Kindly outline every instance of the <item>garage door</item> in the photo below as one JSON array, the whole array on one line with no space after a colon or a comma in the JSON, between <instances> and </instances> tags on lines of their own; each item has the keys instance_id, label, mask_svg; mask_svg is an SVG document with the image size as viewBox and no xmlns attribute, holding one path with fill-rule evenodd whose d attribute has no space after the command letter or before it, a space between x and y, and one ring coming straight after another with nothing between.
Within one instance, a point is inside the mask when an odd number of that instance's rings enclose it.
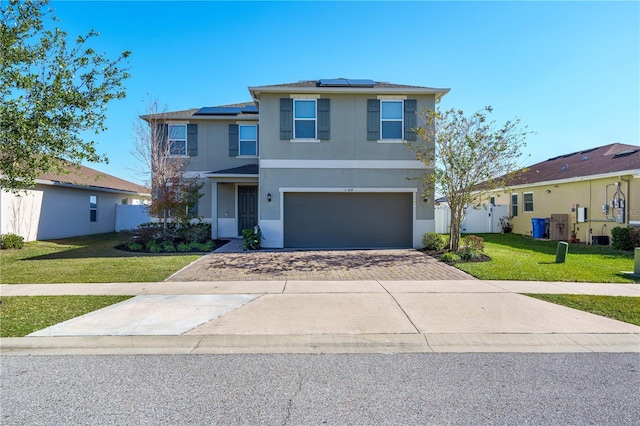
<instances>
[{"instance_id":1,"label":"garage door","mask_svg":"<svg viewBox=\"0 0 640 426\"><path fill-rule=\"evenodd\" d=\"M385 248L412 247L413 197L412 193L284 193L284 247L297 248Z\"/></svg>"}]
</instances>

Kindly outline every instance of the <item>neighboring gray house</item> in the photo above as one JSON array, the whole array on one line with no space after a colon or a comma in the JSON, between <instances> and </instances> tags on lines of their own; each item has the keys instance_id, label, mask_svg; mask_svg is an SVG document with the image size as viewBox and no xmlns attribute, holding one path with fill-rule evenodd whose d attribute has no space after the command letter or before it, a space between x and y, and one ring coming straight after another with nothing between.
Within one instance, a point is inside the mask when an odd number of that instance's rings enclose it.
<instances>
[{"instance_id":1,"label":"neighboring gray house","mask_svg":"<svg viewBox=\"0 0 640 426\"><path fill-rule=\"evenodd\" d=\"M264 236L263 246L273 248L355 248L420 247L422 234L435 229L433 200L420 198L423 190L413 178L423 171L424 167L402 141L417 139L413 129L423 108L431 109L450 90L375 82L371 80L332 79L248 88L254 102L165 113L171 152L178 156L189 156L188 173L203 180L205 184L197 210L197 215L211 221L213 238L239 237L242 230L259 224Z\"/></svg>"},{"instance_id":2,"label":"neighboring gray house","mask_svg":"<svg viewBox=\"0 0 640 426\"><path fill-rule=\"evenodd\" d=\"M23 236L26 241L55 239L102 233L114 232L116 225L116 206L124 204L141 204L149 199L150 195L145 187L121 179L80 165L77 169L72 167L69 174L43 174L37 179L34 187L16 194L5 190L0 190L0 234L13 233Z\"/></svg>"}]
</instances>

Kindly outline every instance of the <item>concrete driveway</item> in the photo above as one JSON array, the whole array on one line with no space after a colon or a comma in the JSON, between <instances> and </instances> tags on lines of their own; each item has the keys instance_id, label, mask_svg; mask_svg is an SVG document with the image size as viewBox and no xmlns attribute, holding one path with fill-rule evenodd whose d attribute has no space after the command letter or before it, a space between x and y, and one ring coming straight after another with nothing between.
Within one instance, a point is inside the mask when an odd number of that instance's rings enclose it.
<instances>
[{"instance_id":1,"label":"concrete driveway","mask_svg":"<svg viewBox=\"0 0 640 426\"><path fill-rule=\"evenodd\" d=\"M214 253L204 256L170 277L166 281L258 281L285 280L334 281L375 280L381 281L412 280L428 281L435 280L475 280L475 278L416 250L408 249L395 250L333 250L311 251L262 251L239 253Z\"/></svg>"}]
</instances>

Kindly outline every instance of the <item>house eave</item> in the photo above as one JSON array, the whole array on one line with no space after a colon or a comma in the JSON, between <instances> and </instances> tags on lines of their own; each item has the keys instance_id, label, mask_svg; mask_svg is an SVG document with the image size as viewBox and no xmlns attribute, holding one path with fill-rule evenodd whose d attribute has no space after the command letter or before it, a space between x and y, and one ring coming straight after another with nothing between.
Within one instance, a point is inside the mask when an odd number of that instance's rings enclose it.
<instances>
[{"instance_id":1,"label":"house eave","mask_svg":"<svg viewBox=\"0 0 640 426\"><path fill-rule=\"evenodd\" d=\"M124 190L122 189L108 188L90 185L84 185L65 182L54 181L50 180L36 179L35 182L37 184L75 189L89 190L97 192L116 193L128 195L134 195L147 198L151 197L151 193L142 193L134 191ZM33 188L27 188L28 190Z\"/></svg>"},{"instance_id":2,"label":"house eave","mask_svg":"<svg viewBox=\"0 0 640 426\"><path fill-rule=\"evenodd\" d=\"M254 102L259 102L261 93L276 93L299 94L322 93L344 93L348 94L352 93L365 94L396 94L400 95L407 94L420 94L427 95L431 94L435 95L437 102L451 90L447 88L421 88L417 87L399 88L386 87L380 88L373 87L369 88L355 87L288 87L284 86L264 87L259 86L257 87L248 87Z\"/></svg>"},{"instance_id":3,"label":"house eave","mask_svg":"<svg viewBox=\"0 0 640 426\"><path fill-rule=\"evenodd\" d=\"M602 174L582 176L570 178L544 181L514 185L497 188L497 190L513 190L525 188L529 188L543 186L564 184L578 182L601 179L629 177L636 178L640 178L640 169L636 170L628 170L606 173ZM491 191L483 191L486 192L493 192Z\"/></svg>"}]
</instances>

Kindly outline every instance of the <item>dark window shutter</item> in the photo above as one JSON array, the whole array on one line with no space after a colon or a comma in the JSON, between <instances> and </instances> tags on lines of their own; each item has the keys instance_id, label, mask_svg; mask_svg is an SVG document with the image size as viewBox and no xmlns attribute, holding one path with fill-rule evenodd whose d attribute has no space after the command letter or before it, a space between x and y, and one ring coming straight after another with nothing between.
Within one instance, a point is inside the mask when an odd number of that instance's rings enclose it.
<instances>
[{"instance_id":1,"label":"dark window shutter","mask_svg":"<svg viewBox=\"0 0 640 426\"><path fill-rule=\"evenodd\" d=\"M156 125L156 133L155 137L158 138L161 154L165 155L167 149L168 131L168 124L161 123Z\"/></svg>"},{"instance_id":2,"label":"dark window shutter","mask_svg":"<svg viewBox=\"0 0 640 426\"><path fill-rule=\"evenodd\" d=\"M408 99L404 101L404 139L408 141L416 141L416 134L415 129L417 125L417 101L413 99Z\"/></svg>"},{"instance_id":3,"label":"dark window shutter","mask_svg":"<svg viewBox=\"0 0 640 426\"><path fill-rule=\"evenodd\" d=\"M188 156L197 156L198 154L197 126L197 124L187 124L187 152Z\"/></svg>"},{"instance_id":4,"label":"dark window shutter","mask_svg":"<svg viewBox=\"0 0 640 426\"><path fill-rule=\"evenodd\" d=\"M330 140L330 99L326 98L321 98L317 100L318 131L318 139L323 140Z\"/></svg>"},{"instance_id":5,"label":"dark window shutter","mask_svg":"<svg viewBox=\"0 0 640 426\"><path fill-rule=\"evenodd\" d=\"M380 140L380 101L376 99L368 99L367 102L367 140Z\"/></svg>"},{"instance_id":6,"label":"dark window shutter","mask_svg":"<svg viewBox=\"0 0 640 426\"><path fill-rule=\"evenodd\" d=\"M293 139L293 99L289 98L280 98L280 140L289 140Z\"/></svg>"},{"instance_id":7,"label":"dark window shutter","mask_svg":"<svg viewBox=\"0 0 640 426\"><path fill-rule=\"evenodd\" d=\"M229 124L229 157L235 157L239 155L239 126L236 124Z\"/></svg>"},{"instance_id":8,"label":"dark window shutter","mask_svg":"<svg viewBox=\"0 0 640 426\"><path fill-rule=\"evenodd\" d=\"M260 147L259 136L259 125L256 125L256 155L259 156Z\"/></svg>"}]
</instances>

